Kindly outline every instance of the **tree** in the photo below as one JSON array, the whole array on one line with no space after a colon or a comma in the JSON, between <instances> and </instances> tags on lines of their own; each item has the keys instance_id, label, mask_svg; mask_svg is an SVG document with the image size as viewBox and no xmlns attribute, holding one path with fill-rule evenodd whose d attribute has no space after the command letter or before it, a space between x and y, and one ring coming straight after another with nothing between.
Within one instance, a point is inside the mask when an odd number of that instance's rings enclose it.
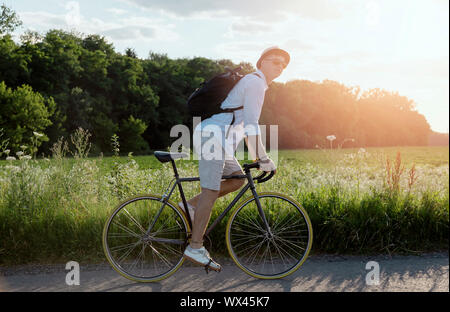
<instances>
[{"instance_id":1,"label":"tree","mask_svg":"<svg viewBox=\"0 0 450 312\"><path fill-rule=\"evenodd\" d=\"M31 60L29 55L23 51L21 49L12 39L10 35L6 35L0 38L0 81L4 81L8 86L14 88L28 82L29 72L28 66Z\"/></svg>"},{"instance_id":2,"label":"tree","mask_svg":"<svg viewBox=\"0 0 450 312\"><path fill-rule=\"evenodd\" d=\"M55 106L53 99L49 99L45 100L43 96L38 93L33 91L31 87L26 85L19 87L15 90L8 88L4 82L0 82L0 101L1 105L0 114L0 128L4 129L5 135L9 140L10 147L15 151L19 151L21 145L31 146L34 132L45 135L38 140L38 146L43 141L48 141L48 137L44 134L45 130L51 123L49 118Z\"/></svg>"},{"instance_id":3,"label":"tree","mask_svg":"<svg viewBox=\"0 0 450 312\"><path fill-rule=\"evenodd\" d=\"M186 102L191 93L203 83L228 68L242 67L241 73L246 74L255 71L253 64L242 62L238 65L227 59L213 60L202 57L171 59L165 54L150 52L147 59L139 59L133 47L126 49L124 54L115 51L113 45L99 35L83 35L79 33L53 29L42 35L30 31L21 36L21 43L15 43L10 34L0 35L0 82L4 81L1 117L6 124L6 99L22 96L26 103L43 103L47 110L48 125L43 127L51 143L44 142L41 146L41 152L48 152L52 144L62 136L67 136L80 126L92 133L92 153L110 152L110 139L113 134L119 134L122 140L128 140L121 150L144 153L150 149L165 148L171 145L170 129L175 125L184 124L192 128L192 120L186 109ZM335 81L314 82L305 80L292 80L286 83L272 83L266 93L260 124L279 126L278 148L314 148L316 144L323 146L328 135L336 135L338 144L346 140L346 147L367 146L426 145L431 130L425 118L415 110L415 103L406 97L394 92L376 89L369 90L361 94L359 87L349 87ZM1 28L3 32L10 31L20 23L14 12L2 6ZM9 112L13 114L26 108L17 107Z\"/></svg>"},{"instance_id":4,"label":"tree","mask_svg":"<svg viewBox=\"0 0 450 312\"><path fill-rule=\"evenodd\" d=\"M135 49L131 48L127 48L125 52L125 55L132 58L136 59L138 58Z\"/></svg>"},{"instance_id":5,"label":"tree","mask_svg":"<svg viewBox=\"0 0 450 312\"><path fill-rule=\"evenodd\" d=\"M149 146L147 142L142 138L142 134L146 131L147 126L142 120L135 118L131 115L128 119L122 121L120 125L119 137L122 138L121 143L121 148L120 148L122 152L133 152L139 154L144 154L149 152Z\"/></svg>"},{"instance_id":6,"label":"tree","mask_svg":"<svg viewBox=\"0 0 450 312\"><path fill-rule=\"evenodd\" d=\"M22 22L18 17L14 11L2 4L0 7L0 36L13 32L16 28L22 25Z\"/></svg>"},{"instance_id":7,"label":"tree","mask_svg":"<svg viewBox=\"0 0 450 312\"><path fill-rule=\"evenodd\" d=\"M144 69L144 62L141 60L118 54L112 59L108 69L108 77L111 81L111 89L107 97L110 104L111 110L109 115L113 122L119 125L129 119L130 115L138 117L145 125L156 124L159 118L159 114L157 110L159 99L158 95L150 81L150 79Z\"/></svg>"}]
</instances>

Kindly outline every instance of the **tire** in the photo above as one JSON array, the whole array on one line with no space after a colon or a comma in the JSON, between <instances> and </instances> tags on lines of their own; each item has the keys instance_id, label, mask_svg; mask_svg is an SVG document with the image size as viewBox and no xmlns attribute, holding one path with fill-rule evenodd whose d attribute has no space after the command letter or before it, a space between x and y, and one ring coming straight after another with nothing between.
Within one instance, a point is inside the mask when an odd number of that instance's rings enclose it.
<instances>
[{"instance_id":1,"label":"tire","mask_svg":"<svg viewBox=\"0 0 450 312\"><path fill-rule=\"evenodd\" d=\"M289 275L296 271L305 261L311 249L313 236L311 223L307 214L303 207L294 200L284 195L276 193L258 193L261 206L274 236L269 235L259 214L256 202L253 196L244 200L243 204L234 210L228 222L226 232L226 242L229 253L235 263L246 273L256 278L265 279L278 279Z\"/></svg>"},{"instance_id":2,"label":"tire","mask_svg":"<svg viewBox=\"0 0 450 312\"><path fill-rule=\"evenodd\" d=\"M112 267L121 275L131 280L139 282L153 282L165 279L177 271L184 261L183 254L186 244L188 235L190 231L188 223L183 213L171 201L167 202L149 234L145 234L162 207L162 197L158 195L146 195L131 198L123 202L114 210L104 226L102 242L105 255Z\"/></svg>"}]
</instances>

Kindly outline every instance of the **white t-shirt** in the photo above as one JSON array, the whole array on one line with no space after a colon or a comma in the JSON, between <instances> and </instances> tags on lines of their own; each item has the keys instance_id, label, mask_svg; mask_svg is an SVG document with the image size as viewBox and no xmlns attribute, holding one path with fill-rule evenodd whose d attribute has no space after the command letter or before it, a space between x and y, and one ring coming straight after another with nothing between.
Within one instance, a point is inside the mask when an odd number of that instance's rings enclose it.
<instances>
[{"instance_id":1,"label":"white t-shirt","mask_svg":"<svg viewBox=\"0 0 450 312\"><path fill-rule=\"evenodd\" d=\"M264 74L259 70L254 73L246 75L235 85L221 105L221 109L235 108L243 105L243 109L237 110L232 113L222 113L216 114L198 124L194 131L194 140L202 135L210 136L213 131L215 139L220 139L220 143L229 155L233 155L238 145L246 135L260 135L259 120L264 100L265 93L268 87ZM234 113L235 119L234 124L230 127Z\"/></svg>"}]
</instances>

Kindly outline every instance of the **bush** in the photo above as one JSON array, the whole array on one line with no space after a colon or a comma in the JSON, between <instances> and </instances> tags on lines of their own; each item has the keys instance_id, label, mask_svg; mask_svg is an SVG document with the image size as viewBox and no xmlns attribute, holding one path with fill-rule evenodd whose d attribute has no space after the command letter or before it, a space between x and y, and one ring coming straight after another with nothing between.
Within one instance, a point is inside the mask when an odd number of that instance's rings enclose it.
<instances>
[{"instance_id":1,"label":"bush","mask_svg":"<svg viewBox=\"0 0 450 312\"><path fill-rule=\"evenodd\" d=\"M2 107L0 111L0 128L3 128L6 137L9 138L9 145L13 152L21 151L20 146L26 145L31 146L35 145L33 153L37 151L37 147L44 141L48 141L48 137L44 134L36 143L31 139L35 137L34 132L39 133L43 133L46 128L51 124L50 117L54 109L55 104L52 98L46 100L38 93L33 91L31 87L26 85L19 87L15 90L8 88L4 82L0 82L0 103L2 103Z\"/></svg>"},{"instance_id":2,"label":"bush","mask_svg":"<svg viewBox=\"0 0 450 312\"><path fill-rule=\"evenodd\" d=\"M363 158L361 153L331 154L314 164L290 157L290 152L280 152L278 174L269 181L257 186L258 191L277 191L291 196L305 207L313 224L314 237L312 253L370 254L377 253L416 253L448 249L449 213L448 166L415 166L415 182L411 185L409 175L399 175L394 190L386 182L386 166L369 165L370 158ZM54 147L54 160L17 160L0 162L0 263L63 262L74 259L78 261L104 261L101 240L103 225L116 205L124 199L139 194L163 194L173 178L173 173L170 165L162 165L153 157L119 157L92 159L79 157L71 159L62 157L67 153L67 144L61 139ZM224 237L228 216L211 232L212 253L227 255ZM197 163L193 161L178 161L177 166L180 176L197 176ZM232 194L218 200L213 210L211 221L215 219L226 207L232 198ZM183 188L188 199L200 192L198 183L185 183ZM170 199L175 203L179 201L179 195L176 191ZM318 159L319 150L310 159ZM299 155L305 156L309 151L300 151Z\"/></svg>"}]
</instances>

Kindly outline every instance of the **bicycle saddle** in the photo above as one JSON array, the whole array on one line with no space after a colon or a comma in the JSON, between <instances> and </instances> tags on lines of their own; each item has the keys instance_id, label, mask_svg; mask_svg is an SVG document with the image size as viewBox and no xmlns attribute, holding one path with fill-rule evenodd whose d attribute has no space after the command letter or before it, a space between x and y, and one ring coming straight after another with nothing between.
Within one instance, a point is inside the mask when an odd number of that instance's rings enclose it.
<instances>
[{"instance_id":1,"label":"bicycle saddle","mask_svg":"<svg viewBox=\"0 0 450 312\"><path fill-rule=\"evenodd\" d=\"M161 151L155 151L154 154L157 159L162 163L171 161L176 159L189 157L189 155L184 153L167 152Z\"/></svg>"}]
</instances>

